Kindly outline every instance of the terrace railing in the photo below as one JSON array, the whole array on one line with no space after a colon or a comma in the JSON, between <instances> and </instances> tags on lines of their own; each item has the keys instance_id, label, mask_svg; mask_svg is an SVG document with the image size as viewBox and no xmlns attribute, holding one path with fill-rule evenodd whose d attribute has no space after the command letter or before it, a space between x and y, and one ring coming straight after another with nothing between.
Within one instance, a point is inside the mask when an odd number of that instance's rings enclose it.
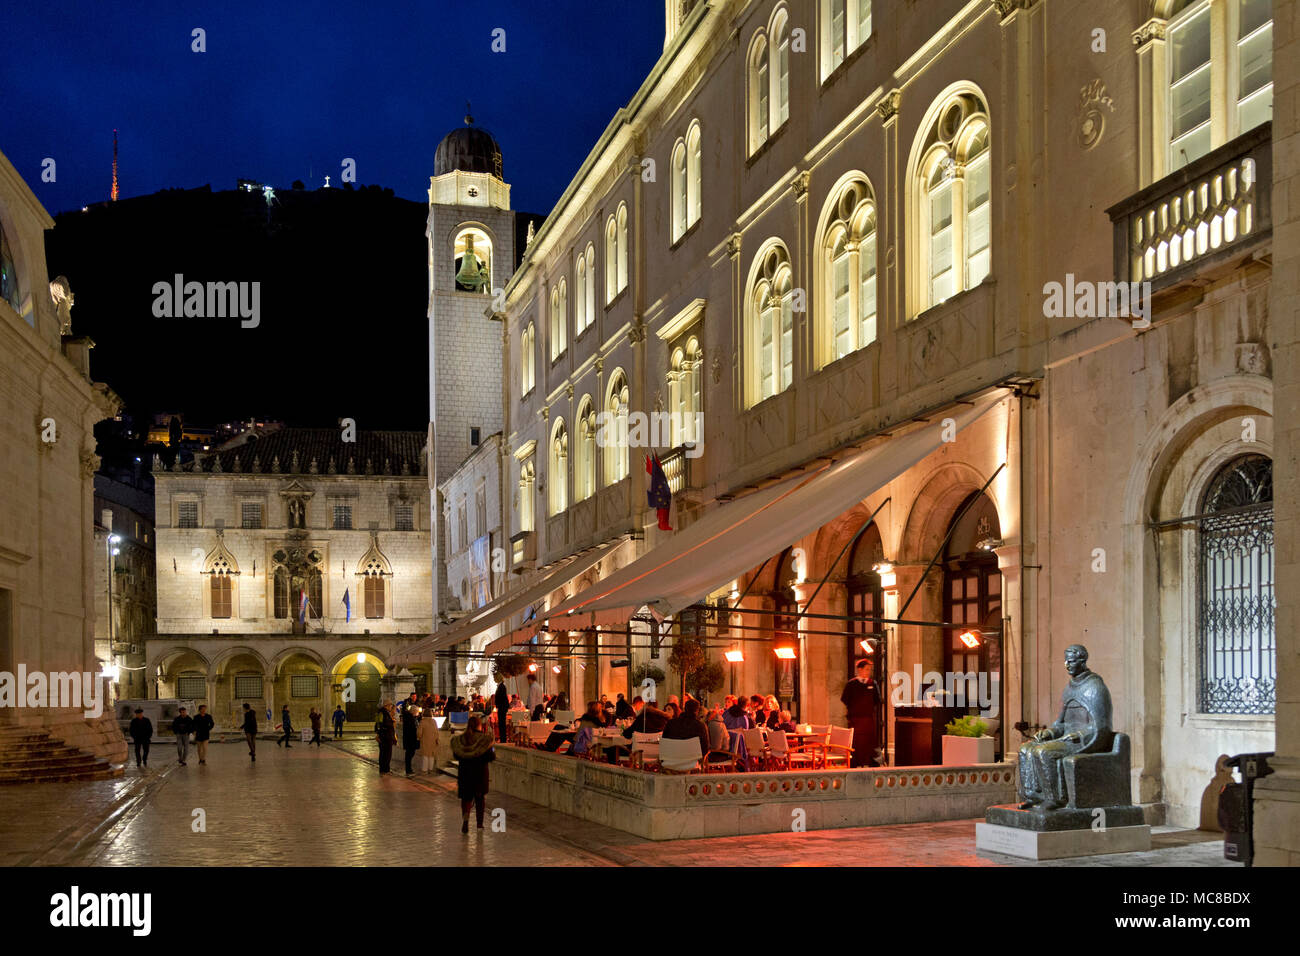
<instances>
[{"instance_id":1,"label":"terrace railing","mask_svg":"<svg viewBox=\"0 0 1300 956\"><path fill-rule=\"evenodd\" d=\"M1119 282L1150 282L1152 291L1173 286L1219 261L1241 255L1259 241L1271 238L1272 140L1270 123L1261 125L1151 185L1107 210L1114 227L1115 272Z\"/></svg>"}]
</instances>

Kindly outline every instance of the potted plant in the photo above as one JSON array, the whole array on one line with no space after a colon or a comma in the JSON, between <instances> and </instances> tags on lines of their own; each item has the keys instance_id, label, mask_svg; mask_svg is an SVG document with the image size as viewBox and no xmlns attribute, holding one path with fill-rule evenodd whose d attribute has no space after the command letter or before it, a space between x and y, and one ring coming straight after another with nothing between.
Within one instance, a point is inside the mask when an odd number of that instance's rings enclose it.
<instances>
[{"instance_id":1,"label":"potted plant","mask_svg":"<svg viewBox=\"0 0 1300 956\"><path fill-rule=\"evenodd\" d=\"M965 765L993 763L996 739L985 734L988 724L978 716L968 715L954 719L945 726L945 733L942 738L942 764L947 765Z\"/></svg>"}]
</instances>

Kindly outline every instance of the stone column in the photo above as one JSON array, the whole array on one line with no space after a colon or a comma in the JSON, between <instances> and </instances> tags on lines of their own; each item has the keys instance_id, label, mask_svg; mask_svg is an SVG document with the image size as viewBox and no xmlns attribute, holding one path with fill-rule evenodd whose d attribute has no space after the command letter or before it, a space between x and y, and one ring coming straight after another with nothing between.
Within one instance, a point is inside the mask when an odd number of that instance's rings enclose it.
<instances>
[{"instance_id":1,"label":"stone column","mask_svg":"<svg viewBox=\"0 0 1300 956\"><path fill-rule=\"evenodd\" d=\"M1300 553L1296 543L1300 524L1300 425L1293 411L1300 406L1300 205L1294 197L1300 197L1300 14L1294 5L1281 5L1274 18L1273 247L1270 312L1275 350L1273 355L1274 399L1274 503L1276 619L1274 625L1277 669L1274 773L1255 786L1255 862L1261 865L1300 866L1300 638L1295 631L1300 620ZM1282 198L1293 197L1287 206Z\"/></svg>"},{"instance_id":2,"label":"stone column","mask_svg":"<svg viewBox=\"0 0 1300 956\"><path fill-rule=\"evenodd\" d=\"M847 622L805 617L800 619L800 679L801 721L815 724L834 723L844 726L845 710L839 699L844 681L845 648L849 638L809 632L847 630ZM807 581L795 586L796 599L810 614L846 614L847 590L843 581L827 581L811 600L819 582Z\"/></svg>"},{"instance_id":3,"label":"stone column","mask_svg":"<svg viewBox=\"0 0 1300 956\"><path fill-rule=\"evenodd\" d=\"M1000 703L998 715L1004 760L1018 752L1020 736L1013 728L1022 711L1021 683L1023 671L1023 615L1021 561L1021 548L1018 543L994 548L1002 580L1002 615L1003 619Z\"/></svg>"}]
</instances>

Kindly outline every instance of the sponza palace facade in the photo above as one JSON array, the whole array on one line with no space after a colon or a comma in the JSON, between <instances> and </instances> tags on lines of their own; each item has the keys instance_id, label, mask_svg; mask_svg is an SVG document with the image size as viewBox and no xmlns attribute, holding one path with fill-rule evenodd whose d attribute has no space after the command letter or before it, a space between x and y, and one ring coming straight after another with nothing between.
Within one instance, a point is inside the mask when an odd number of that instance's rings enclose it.
<instances>
[{"instance_id":1,"label":"sponza palace facade","mask_svg":"<svg viewBox=\"0 0 1300 956\"><path fill-rule=\"evenodd\" d=\"M148 640L146 676L158 697L205 701L220 726L236 727L243 702L249 702L263 720L268 707L277 717L286 702L296 726L304 726L311 706L328 713L341 701L344 679L355 679L357 700L344 702L349 721L372 721L388 659L432 628L425 434L418 432L275 428L251 430L189 463L154 468L158 606L157 636Z\"/></svg>"},{"instance_id":2,"label":"sponza palace facade","mask_svg":"<svg viewBox=\"0 0 1300 956\"><path fill-rule=\"evenodd\" d=\"M879 675L976 670L997 680L998 698L983 710L1009 760L1027 731L1053 721L1064 679L1063 649L1081 641L1114 691L1116 725L1133 736L1133 795L1155 817L1194 827L1219 754L1278 749L1261 808L1260 858L1295 862L1298 807L1296 639L1276 576L1293 575L1289 548L1276 545L1271 462L1292 438L1274 427L1274 396L1294 394L1295 281L1273 278L1273 233L1295 228L1276 184L1294 181L1295 112L1294 5L1276 22L1268 0L1141 0L1097 5L1048 0L937 0L921 5L863 0L669 0L664 54L631 101L616 115L523 255L499 305L474 321L502 323L501 528L511 542L511 571L497 600L436 632L400 660L515 651L534 655L549 686L579 700L630 689L630 669L656 653L650 629L706 635L718 660L730 648L744 659L724 666L736 691L776 694L805 721L845 723L839 697L855 656L874 656ZM673 447L598 446L593 417L657 411L703 412L703 436L674 435ZM1144 321L1044 307L1046 288L1079 283L1151 283ZM673 532L660 531L646 501L645 453L660 453L674 493ZM918 762L917 710L886 709L883 745L892 762ZM1293 536L1292 506L1279 495L1277 528Z\"/></svg>"}]
</instances>

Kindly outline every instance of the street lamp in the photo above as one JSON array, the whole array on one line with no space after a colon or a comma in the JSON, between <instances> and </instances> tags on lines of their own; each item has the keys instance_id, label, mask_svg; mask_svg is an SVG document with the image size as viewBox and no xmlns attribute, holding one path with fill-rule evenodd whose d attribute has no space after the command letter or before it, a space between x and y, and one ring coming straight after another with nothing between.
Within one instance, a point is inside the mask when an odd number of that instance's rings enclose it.
<instances>
[{"instance_id":1,"label":"street lamp","mask_svg":"<svg viewBox=\"0 0 1300 956\"><path fill-rule=\"evenodd\" d=\"M114 563L113 558L120 553L120 549L115 546L122 540L119 535L110 533L106 538L107 592L107 606L109 651L112 669L114 673L110 680L115 683L120 673L116 665L117 657L115 650L114 617L113 597ZM109 670L109 664L104 669L106 677Z\"/></svg>"}]
</instances>

